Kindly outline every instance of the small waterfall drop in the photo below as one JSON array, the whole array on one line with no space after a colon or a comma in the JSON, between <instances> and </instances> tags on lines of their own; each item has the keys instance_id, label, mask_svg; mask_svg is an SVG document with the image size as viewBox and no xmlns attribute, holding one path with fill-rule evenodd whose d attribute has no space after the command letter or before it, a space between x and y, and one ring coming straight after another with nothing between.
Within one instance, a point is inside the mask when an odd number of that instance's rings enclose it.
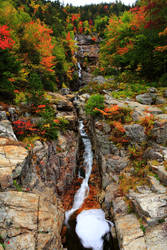
<instances>
[{"instance_id":1,"label":"small waterfall drop","mask_svg":"<svg viewBox=\"0 0 167 250\"><path fill-rule=\"evenodd\" d=\"M84 210L76 217L76 223L75 232L79 239L85 249L100 250L104 249L104 235L108 243L111 239L111 235L110 230L113 225L110 221L106 220L104 211L101 209L90 209ZM81 186L74 196L74 200L72 208L65 213L65 223L68 227L70 231L70 227L68 222L72 214L81 207L83 203L89 192L89 188L88 184L89 178L91 174L93 161L93 155L91 142L86 133L84 129L83 121L79 121L79 129L80 133L84 146L84 153L83 155L84 161L83 165L85 166L85 177L82 182ZM113 249L109 242L109 247L105 249ZM70 250L73 248L69 248ZM79 248L76 249L79 250Z\"/></svg>"},{"instance_id":2,"label":"small waterfall drop","mask_svg":"<svg viewBox=\"0 0 167 250\"><path fill-rule=\"evenodd\" d=\"M77 62L78 70L78 76L80 80L82 76L82 70L81 66L79 62Z\"/></svg>"}]
</instances>

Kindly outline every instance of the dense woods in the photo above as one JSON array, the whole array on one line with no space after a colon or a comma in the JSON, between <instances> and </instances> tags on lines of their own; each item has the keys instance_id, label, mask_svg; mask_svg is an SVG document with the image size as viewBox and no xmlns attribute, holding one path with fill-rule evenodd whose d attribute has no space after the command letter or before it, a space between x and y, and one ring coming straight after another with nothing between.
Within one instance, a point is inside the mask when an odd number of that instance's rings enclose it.
<instances>
[{"instance_id":1,"label":"dense woods","mask_svg":"<svg viewBox=\"0 0 167 250\"><path fill-rule=\"evenodd\" d=\"M2 98L14 99L17 91L28 91L33 88L38 92L40 89L53 91L59 88L68 86L73 88L73 82L77 81L77 63L75 55L77 48L74 38L76 33L81 33L92 36L92 41L96 41L97 33L102 39L100 50L100 58L99 67L95 70L95 74L112 75L120 76L123 72L125 78L135 77L141 77L150 81L155 85L165 85L167 78L166 68L167 64L167 4L165 0L145 0L137 1L135 6L131 8L117 1L115 4L102 4L79 7L74 7L68 4L65 8L58 0L54 2L41 0L36 1L30 0L14 1L10 0L0 1L0 72L1 80L0 91L2 94Z\"/></svg>"}]
</instances>

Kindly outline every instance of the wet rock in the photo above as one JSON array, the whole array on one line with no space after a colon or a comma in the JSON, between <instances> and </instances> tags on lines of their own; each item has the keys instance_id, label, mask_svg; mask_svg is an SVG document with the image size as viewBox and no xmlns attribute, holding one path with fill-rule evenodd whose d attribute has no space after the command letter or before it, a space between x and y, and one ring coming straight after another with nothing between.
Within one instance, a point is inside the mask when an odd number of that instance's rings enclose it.
<instances>
[{"instance_id":1,"label":"wet rock","mask_svg":"<svg viewBox=\"0 0 167 250\"><path fill-rule=\"evenodd\" d=\"M9 139L17 141L17 139L13 131L12 125L11 125L10 121L6 120L2 120L4 121L0 121L0 137L2 137L9 138Z\"/></svg>"},{"instance_id":2,"label":"wet rock","mask_svg":"<svg viewBox=\"0 0 167 250\"><path fill-rule=\"evenodd\" d=\"M147 105L151 105L151 104L155 103L156 96L154 94L146 93L144 94L138 95L137 94L136 99L139 103Z\"/></svg>"},{"instance_id":3,"label":"wet rock","mask_svg":"<svg viewBox=\"0 0 167 250\"><path fill-rule=\"evenodd\" d=\"M144 127L138 124L134 124L130 125L126 125L124 126L126 133L126 135L130 138L131 142L140 143L144 142L146 140L146 136L144 132Z\"/></svg>"},{"instance_id":4,"label":"wet rock","mask_svg":"<svg viewBox=\"0 0 167 250\"><path fill-rule=\"evenodd\" d=\"M148 250L162 250L167 249L167 235L166 224L164 223L159 225L158 225L154 227L150 228L147 229L145 234L145 238Z\"/></svg>"},{"instance_id":5,"label":"wet rock","mask_svg":"<svg viewBox=\"0 0 167 250\"><path fill-rule=\"evenodd\" d=\"M136 249L145 250L147 249L146 246L144 238L144 235L140 227L140 225L135 215L134 214L130 214L128 215L122 216L117 218L115 224L118 238L119 242L120 249L125 250L131 250Z\"/></svg>"},{"instance_id":6,"label":"wet rock","mask_svg":"<svg viewBox=\"0 0 167 250\"><path fill-rule=\"evenodd\" d=\"M1 146L0 147L0 184L2 188L4 188L8 187L13 184L13 179L19 176L21 176L20 175L25 163L26 163L28 155L28 152L24 147L15 145L3 145Z\"/></svg>"},{"instance_id":7,"label":"wet rock","mask_svg":"<svg viewBox=\"0 0 167 250\"><path fill-rule=\"evenodd\" d=\"M52 249L61 249L61 244L60 233L62 225L63 217L63 211L58 205L56 197L51 196L46 196L39 194L20 192L10 191L6 192L0 193L0 232L2 239L3 239L7 249L45 249L43 248Z\"/></svg>"},{"instance_id":8,"label":"wet rock","mask_svg":"<svg viewBox=\"0 0 167 250\"><path fill-rule=\"evenodd\" d=\"M136 193L132 191L130 191L128 196L132 201L136 210L137 210L138 214L146 220L149 225L153 225L158 223L159 221L160 220L165 218L166 216L167 218L167 198L166 194L162 194L154 193L150 191L149 193Z\"/></svg>"}]
</instances>

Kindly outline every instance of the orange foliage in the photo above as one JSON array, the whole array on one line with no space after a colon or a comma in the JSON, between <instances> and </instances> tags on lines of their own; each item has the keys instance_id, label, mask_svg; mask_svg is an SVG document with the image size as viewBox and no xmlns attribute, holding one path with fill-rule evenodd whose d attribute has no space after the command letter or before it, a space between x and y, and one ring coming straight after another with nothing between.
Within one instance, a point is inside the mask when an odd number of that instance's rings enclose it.
<instances>
[{"instance_id":1,"label":"orange foliage","mask_svg":"<svg viewBox=\"0 0 167 250\"><path fill-rule=\"evenodd\" d=\"M118 47L117 49L117 53L120 55L122 55L126 54L129 50L127 47L123 47L123 48Z\"/></svg>"},{"instance_id":2,"label":"orange foliage","mask_svg":"<svg viewBox=\"0 0 167 250\"><path fill-rule=\"evenodd\" d=\"M92 40L95 41L96 41L96 37L92 37Z\"/></svg>"},{"instance_id":3,"label":"orange foliage","mask_svg":"<svg viewBox=\"0 0 167 250\"><path fill-rule=\"evenodd\" d=\"M70 33L71 32L68 32L66 38L67 41L70 41L71 40Z\"/></svg>"},{"instance_id":4,"label":"orange foliage","mask_svg":"<svg viewBox=\"0 0 167 250\"><path fill-rule=\"evenodd\" d=\"M53 31L41 23L40 20L35 21L37 22L32 21L26 24L25 25L25 30L24 39L26 40L35 47L38 52L40 53L41 59L40 63L49 71L53 71L52 68L52 67L54 64L54 58L55 58L52 53L53 51L54 45L52 44L52 40L51 35L53 32Z\"/></svg>"},{"instance_id":5,"label":"orange foliage","mask_svg":"<svg viewBox=\"0 0 167 250\"><path fill-rule=\"evenodd\" d=\"M93 109L97 111L98 111L102 114L106 116L110 116L114 114L116 114L119 109L118 105L115 105L111 106L109 108L105 108L104 111L97 108Z\"/></svg>"},{"instance_id":6,"label":"orange foliage","mask_svg":"<svg viewBox=\"0 0 167 250\"><path fill-rule=\"evenodd\" d=\"M145 8L144 6L142 7L137 7L133 8L130 10L133 14L133 21L131 23L131 29L134 30L139 30L139 29L141 26L146 24L145 15Z\"/></svg>"},{"instance_id":7,"label":"orange foliage","mask_svg":"<svg viewBox=\"0 0 167 250\"><path fill-rule=\"evenodd\" d=\"M113 121L113 124L116 129L123 133L125 132L125 130L123 126L120 122L116 121Z\"/></svg>"},{"instance_id":8,"label":"orange foliage","mask_svg":"<svg viewBox=\"0 0 167 250\"><path fill-rule=\"evenodd\" d=\"M167 45L163 45L165 46L159 46L155 47L155 51L163 52L167 50ZM163 30L165 31L160 32L159 35L160 36L165 36L163 35L167 36L167 27Z\"/></svg>"},{"instance_id":9,"label":"orange foliage","mask_svg":"<svg viewBox=\"0 0 167 250\"><path fill-rule=\"evenodd\" d=\"M119 106L118 105L115 105L111 106L108 108L103 109L107 112L114 112L119 110Z\"/></svg>"}]
</instances>

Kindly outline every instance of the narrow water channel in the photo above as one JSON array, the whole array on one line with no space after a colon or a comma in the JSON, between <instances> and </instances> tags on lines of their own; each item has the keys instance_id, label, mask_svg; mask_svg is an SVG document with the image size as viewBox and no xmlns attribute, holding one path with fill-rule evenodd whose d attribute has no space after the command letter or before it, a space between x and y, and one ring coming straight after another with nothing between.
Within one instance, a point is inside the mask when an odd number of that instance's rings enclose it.
<instances>
[{"instance_id":1,"label":"narrow water channel","mask_svg":"<svg viewBox=\"0 0 167 250\"><path fill-rule=\"evenodd\" d=\"M80 214L74 219L76 220L71 220L71 216L81 207L85 199L89 193L89 186L88 184L92 169L93 161L93 155L91 142L84 128L83 121L79 121L79 130L82 141L84 145L84 149L83 158L84 160L83 164L85 168L85 177L82 182L80 187L76 193L74 199L72 208L65 213L65 224L67 225L68 229L67 242L67 246L66 246L68 250L73 250L77 249L78 250L85 249L102 250L106 249L109 250L114 248L111 245L111 236L110 231L113 224L109 221L105 219L105 215L102 209L92 209L82 210Z\"/></svg>"}]
</instances>

